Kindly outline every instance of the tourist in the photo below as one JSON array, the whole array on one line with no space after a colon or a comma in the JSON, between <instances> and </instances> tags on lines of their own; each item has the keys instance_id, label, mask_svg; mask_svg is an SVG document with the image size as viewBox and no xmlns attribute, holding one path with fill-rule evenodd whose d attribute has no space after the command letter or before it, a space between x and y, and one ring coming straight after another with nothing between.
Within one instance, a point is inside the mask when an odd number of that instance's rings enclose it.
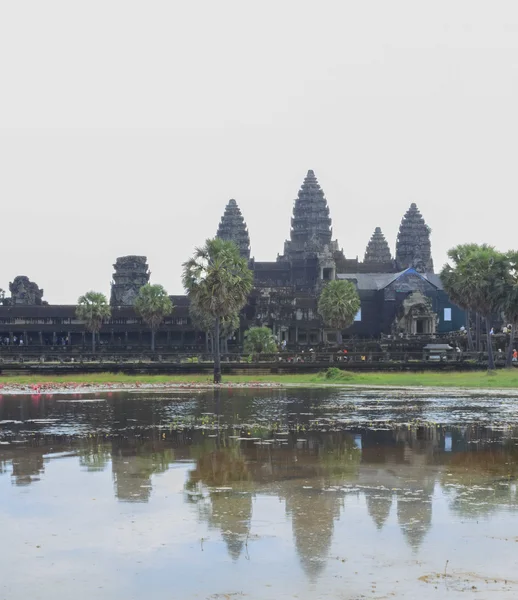
<instances>
[{"instance_id":1,"label":"tourist","mask_svg":"<svg viewBox=\"0 0 518 600\"><path fill-rule=\"evenodd\" d=\"M22 338L20 338L19 343L20 346L23 346L23 342L24 343Z\"/></svg>"},{"instance_id":2,"label":"tourist","mask_svg":"<svg viewBox=\"0 0 518 600\"><path fill-rule=\"evenodd\" d=\"M513 363L518 361L518 352L515 348L513 351L512 358Z\"/></svg>"},{"instance_id":3,"label":"tourist","mask_svg":"<svg viewBox=\"0 0 518 600\"><path fill-rule=\"evenodd\" d=\"M494 335L494 329L492 326L490 330L490 335Z\"/></svg>"}]
</instances>

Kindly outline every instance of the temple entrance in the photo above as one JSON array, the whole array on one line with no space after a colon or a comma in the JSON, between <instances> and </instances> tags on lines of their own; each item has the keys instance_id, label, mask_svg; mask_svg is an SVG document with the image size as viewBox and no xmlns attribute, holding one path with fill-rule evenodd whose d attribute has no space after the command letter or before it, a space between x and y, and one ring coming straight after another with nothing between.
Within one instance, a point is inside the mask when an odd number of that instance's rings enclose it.
<instances>
[{"instance_id":1,"label":"temple entrance","mask_svg":"<svg viewBox=\"0 0 518 600\"><path fill-rule=\"evenodd\" d=\"M402 306L400 316L395 323L398 331L410 335L431 335L435 334L437 321L437 317L432 309L431 300L419 291L410 294L404 301Z\"/></svg>"}]
</instances>

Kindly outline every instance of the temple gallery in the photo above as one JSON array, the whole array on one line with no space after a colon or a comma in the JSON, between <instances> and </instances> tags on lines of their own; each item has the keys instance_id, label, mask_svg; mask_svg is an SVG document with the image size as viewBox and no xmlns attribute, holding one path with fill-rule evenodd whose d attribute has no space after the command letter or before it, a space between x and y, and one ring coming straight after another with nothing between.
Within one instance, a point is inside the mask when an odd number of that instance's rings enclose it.
<instances>
[{"instance_id":1,"label":"temple gallery","mask_svg":"<svg viewBox=\"0 0 518 600\"><path fill-rule=\"evenodd\" d=\"M243 256L247 258L254 277L254 288L242 313L240 327L232 339L238 345L246 329L252 326L269 326L280 343L283 339L291 346L311 346L335 341L335 332L325 328L317 312L318 297L324 285L332 279L345 279L354 283L362 303L352 325L343 332L344 337L375 339L385 336L431 335L459 330L465 323L465 313L450 301L434 268L431 251L430 230L416 205L412 203L401 219L394 256L381 229L376 227L366 247L363 260L347 258L332 234L332 225L328 203L314 172L309 170L294 202L289 239L275 261L263 262L250 257L250 238L244 218L236 201L232 199L227 204L217 230L217 237L234 241ZM75 305L52 305L43 300L43 290L26 276L16 276L9 285L10 295L0 307L0 337L12 344L15 339L25 344L85 344L85 325L77 318ZM150 331L135 312L133 306L140 287L149 282L150 274L146 256L124 256L115 260L110 299L112 314L99 333L102 344L123 346L149 343ZM184 348L203 344L204 335L194 327L189 314L188 296L171 296L176 310L164 322L157 333L157 348Z\"/></svg>"}]
</instances>

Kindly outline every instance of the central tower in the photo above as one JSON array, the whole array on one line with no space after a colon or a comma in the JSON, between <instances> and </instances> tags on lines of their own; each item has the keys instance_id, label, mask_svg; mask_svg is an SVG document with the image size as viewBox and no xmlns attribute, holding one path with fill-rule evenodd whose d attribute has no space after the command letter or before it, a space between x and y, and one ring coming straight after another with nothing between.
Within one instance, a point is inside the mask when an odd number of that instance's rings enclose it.
<instances>
[{"instance_id":1,"label":"central tower","mask_svg":"<svg viewBox=\"0 0 518 600\"><path fill-rule=\"evenodd\" d=\"M331 247L332 234L331 221L328 204L324 194L314 174L313 170L309 170L298 193L298 197L295 201L291 223L290 240L285 241L284 256L289 259L301 258L303 254L308 252L313 253L322 251L325 246Z\"/></svg>"}]
</instances>

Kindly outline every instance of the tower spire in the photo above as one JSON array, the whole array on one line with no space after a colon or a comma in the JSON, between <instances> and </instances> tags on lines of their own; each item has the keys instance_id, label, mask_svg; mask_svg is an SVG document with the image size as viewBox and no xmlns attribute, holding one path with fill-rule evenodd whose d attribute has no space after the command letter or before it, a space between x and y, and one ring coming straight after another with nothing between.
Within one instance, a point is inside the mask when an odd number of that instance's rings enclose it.
<instances>
[{"instance_id":1,"label":"tower spire","mask_svg":"<svg viewBox=\"0 0 518 600\"><path fill-rule=\"evenodd\" d=\"M315 251L322 250L325 245L330 245L332 236L331 222L327 201L313 170L308 170L307 174L295 200L291 225L290 240L286 241L284 255L292 256L300 252Z\"/></svg>"},{"instance_id":2,"label":"tower spire","mask_svg":"<svg viewBox=\"0 0 518 600\"><path fill-rule=\"evenodd\" d=\"M233 241L239 249L241 256L248 259L250 258L250 239L246 224L237 203L235 199L230 199L226 207L224 213L220 221L216 236L221 239Z\"/></svg>"},{"instance_id":3,"label":"tower spire","mask_svg":"<svg viewBox=\"0 0 518 600\"><path fill-rule=\"evenodd\" d=\"M390 263L392 259L389 247L380 227L376 227L374 232L371 237L365 251L364 262L367 263Z\"/></svg>"},{"instance_id":4,"label":"tower spire","mask_svg":"<svg viewBox=\"0 0 518 600\"><path fill-rule=\"evenodd\" d=\"M401 271L410 267L414 268L419 272L429 272L433 273L433 262L431 254L430 229L426 224L416 204L412 203L402 219L399 230L396 247L396 260L397 266Z\"/></svg>"}]
</instances>

